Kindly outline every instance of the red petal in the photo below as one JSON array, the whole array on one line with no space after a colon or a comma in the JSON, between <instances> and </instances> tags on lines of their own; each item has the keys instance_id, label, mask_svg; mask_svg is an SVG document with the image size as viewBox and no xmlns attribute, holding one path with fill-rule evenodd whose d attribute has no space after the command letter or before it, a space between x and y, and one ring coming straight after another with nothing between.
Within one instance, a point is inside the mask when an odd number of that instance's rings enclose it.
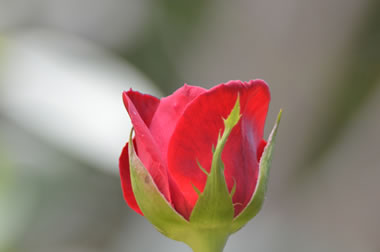
<instances>
[{"instance_id":1,"label":"red petal","mask_svg":"<svg viewBox=\"0 0 380 252\"><path fill-rule=\"evenodd\" d=\"M261 157L265 147L266 147L267 142L265 140L261 140L261 141L257 149L257 160L260 162Z\"/></svg>"},{"instance_id":2,"label":"red petal","mask_svg":"<svg viewBox=\"0 0 380 252\"><path fill-rule=\"evenodd\" d=\"M160 103L159 99L153 96L146 94L142 94L138 92L131 90L127 91L129 92L124 92L123 96L127 95L136 108L140 116L148 127L150 126L152 118L156 111ZM123 102L126 102L125 98ZM126 106L127 108L127 103Z\"/></svg>"},{"instance_id":3,"label":"red petal","mask_svg":"<svg viewBox=\"0 0 380 252\"><path fill-rule=\"evenodd\" d=\"M152 99L152 96L142 96L141 100L139 99L139 103L135 104L141 109L137 110L135 105L132 101L136 101L135 96L136 92L129 91L123 93L123 99L126 107L131 119L132 123L134 127L136 137L136 145L139 152L139 157L142 162L152 177L158 188L170 203L171 199L169 189L168 175L166 166L164 162L157 144L150 132L148 128L145 121L147 121L152 113L150 110L143 110L144 101L146 102L148 109L157 98ZM142 115L146 115L146 120L144 121L139 112L143 111Z\"/></svg>"},{"instance_id":4,"label":"red petal","mask_svg":"<svg viewBox=\"0 0 380 252\"><path fill-rule=\"evenodd\" d=\"M169 96L161 99L160 103L155 113L150 126L150 130L161 151L161 155L166 162L168 144L173 132L178 119L182 116L183 112L188 104L201 94L205 92L206 90L200 87L185 85ZM174 207L184 218L188 219L192 208L187 201L186 201L175 180L174 180L169 177L170 190L172 203ZM167 162L165 164L167 168Z\"/></svg>"},{"instance_id":5,"label":"red petal","mask_svg":"<svg viewBox=\"0 0 380 252\"><path fill-rule=\"evenodd\" d=\"M175 127L178 120L182 115L184 110L188 104L201 94L207 91L201 87L191 86L185 84L185 85L169 96L161 99L161 101L153 118L150 126L150 130L156 141L160 147L160 149L162 152L162 156L165 160L167 156L167 150L169 142Z\"/></svg>"},{"instance_id":6,"label":"red petal","mask_svg":"<svg viewBox=\"0 0 380 252\"><path fill-rule=\"evenodd\" d=\"M258 170L257 149L263 135L263 128L270 98L268 86L261 79L244 83L237 81L232 81L226 84L219 85L201 95L191 103L187 107L179 121L169 143L168 154L168 167L171 175L180 187L181 191L192 207L194 206L198 197L192 185L195 185L198 189L203 190L207 178L196 163L197 159L206 170L210 170L212 158L212 146L216 145L218 134L224 127L222 118L226 118L235 104L238 92L240 96L241 111L242 117L237 126L233 129L224 149L222 156L225 166L225 175L228 186L230 190L236 180L236 191L232 201L237 204L235 210L235 216L245 207L253 192L257 181Z\"/></svg>"},{"instance_id":7,"label":"red petal","mask_svg":"<svg viewBox=\"0 0 380 252\"><path fill-rule=\"evenodd\" d=\"M128 142L124 148L123 148L119 161L119 168L121 180L121 184L124 197L128 205L139 214L143 215L143 214L139 207L137 203L132 189L130 176L129 161L128 146Z\"/></svg>"},{"instance_id":8,"label":"red petal","mask_svg":"<svg viewBox=\"0 0 380 252\"><path fill-rule=\"evenodd\" d=\"M192 210L192 207L185 198L176 182L171 176L169 176L169 180L171 196L172 200L172 205L176 210L179 213L186 219L189 220L190 215Z\"/></svg>"}]
</instances>

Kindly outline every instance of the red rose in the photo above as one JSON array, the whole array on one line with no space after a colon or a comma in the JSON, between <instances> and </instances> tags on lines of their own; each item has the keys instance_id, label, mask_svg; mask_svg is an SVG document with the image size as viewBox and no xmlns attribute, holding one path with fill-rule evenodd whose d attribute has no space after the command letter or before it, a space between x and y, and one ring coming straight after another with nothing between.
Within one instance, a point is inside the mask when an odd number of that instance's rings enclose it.
<instances>
[{"instance_id":1,"label":"red rose","mask_svg":"<svg viewBox=\"0 0 380 252\"><path fill-rule=\"evenodd\" d=\"M225 125L223 119L228 117L239 96L240 102L240 120L232 130L229 136L222 153L225 180L229 191L234 190L232 201L234 205L234 217L240 214L251 200L257 186L259 173L259 162L266 143L263 139L263 130L271 94L267 85L263 80L252 80L248 82L231 81L225 84L221 84L209 90L194 86L185 85L170 96L161 99L131 90L123 93L123 100L132 122L135 131L134 148L138 157L149 173L158 189L173 208L188 221L199 195L204 189L213 158L213 149L217 144L219 134L223 133ZM143 214L136 200L131 184L128 143L120 156L120 170L123 193L128 205L137 212ZM200 166L207 171L202 171Z\"/></svg>"}]
</instances>

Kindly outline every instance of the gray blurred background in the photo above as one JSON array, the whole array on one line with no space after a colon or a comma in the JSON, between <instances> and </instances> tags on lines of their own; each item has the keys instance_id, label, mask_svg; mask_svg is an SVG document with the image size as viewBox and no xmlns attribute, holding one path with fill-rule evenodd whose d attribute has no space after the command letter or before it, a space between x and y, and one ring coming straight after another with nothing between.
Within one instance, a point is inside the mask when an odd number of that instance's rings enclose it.
<instances>
[{"instance_id":1,"label":"gray blurred background","mask_svg":"<svg viewBox=\"0 0 380 252\"><path fill-rule=\"evenodd\" d=\"M0 0L0 252L102 252L192 251L183 244L168 239L160 234L143 218L127 207L122 197L118 173L118 157L128 137L131 125L122 103L121 92L130 88L160 96L166 96L185 83L207 87L233 79L247 80L257 78L265 79L270 85L272 97L266 128L266 137L280 108L285 109L276 145L267 198L261 213L243 229L229 239L225 251L307 251L380 252L380 133L380 0L303 0L260 1L196 0L190 1L142 0Z\"/></svg>"}]
</instances>

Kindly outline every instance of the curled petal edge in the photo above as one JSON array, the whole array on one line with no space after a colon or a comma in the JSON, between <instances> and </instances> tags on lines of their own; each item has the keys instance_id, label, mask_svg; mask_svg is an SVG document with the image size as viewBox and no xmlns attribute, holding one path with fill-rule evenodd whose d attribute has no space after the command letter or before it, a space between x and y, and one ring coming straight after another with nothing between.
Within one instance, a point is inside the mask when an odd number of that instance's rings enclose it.
<instances>
[{"instance_id":1,"label":"curled petal edge","mask_svg":"<svg viewBox=\"0 0 380 252\"><path fill-rule=\"evenodd\" d=\"M262 207L265 196L267 190L267 186L272 157L273 150L278 129L282 113L282 109L278 114L276 122L272 130L270 135L266 146L261 157L259 165L259 172L258 181L254 192L248 204L239 215L238 215L233 219L231 234L239 230L250 220L255 217Z\"/></svg>"}]
</instances>

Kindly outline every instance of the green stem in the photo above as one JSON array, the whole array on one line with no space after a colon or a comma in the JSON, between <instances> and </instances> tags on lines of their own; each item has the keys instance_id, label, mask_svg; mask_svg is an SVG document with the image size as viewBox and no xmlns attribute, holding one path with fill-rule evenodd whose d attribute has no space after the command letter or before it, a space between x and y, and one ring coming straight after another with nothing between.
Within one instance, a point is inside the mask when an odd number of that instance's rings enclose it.
<instances>
[{"instance_id":1,"label":"green stem","mask_svg":"<svg viewBox=\"0 0 380 252\"><path fill-rule=\"evenodd\" d=\"M197 234L192 236L190 236L189 235L187 244L193 249L193 252L223 252L226 243L228 238L228 234L217 232L211 232L207 231L205 232L197 232Z\"/></svg>"}]
</instances>

